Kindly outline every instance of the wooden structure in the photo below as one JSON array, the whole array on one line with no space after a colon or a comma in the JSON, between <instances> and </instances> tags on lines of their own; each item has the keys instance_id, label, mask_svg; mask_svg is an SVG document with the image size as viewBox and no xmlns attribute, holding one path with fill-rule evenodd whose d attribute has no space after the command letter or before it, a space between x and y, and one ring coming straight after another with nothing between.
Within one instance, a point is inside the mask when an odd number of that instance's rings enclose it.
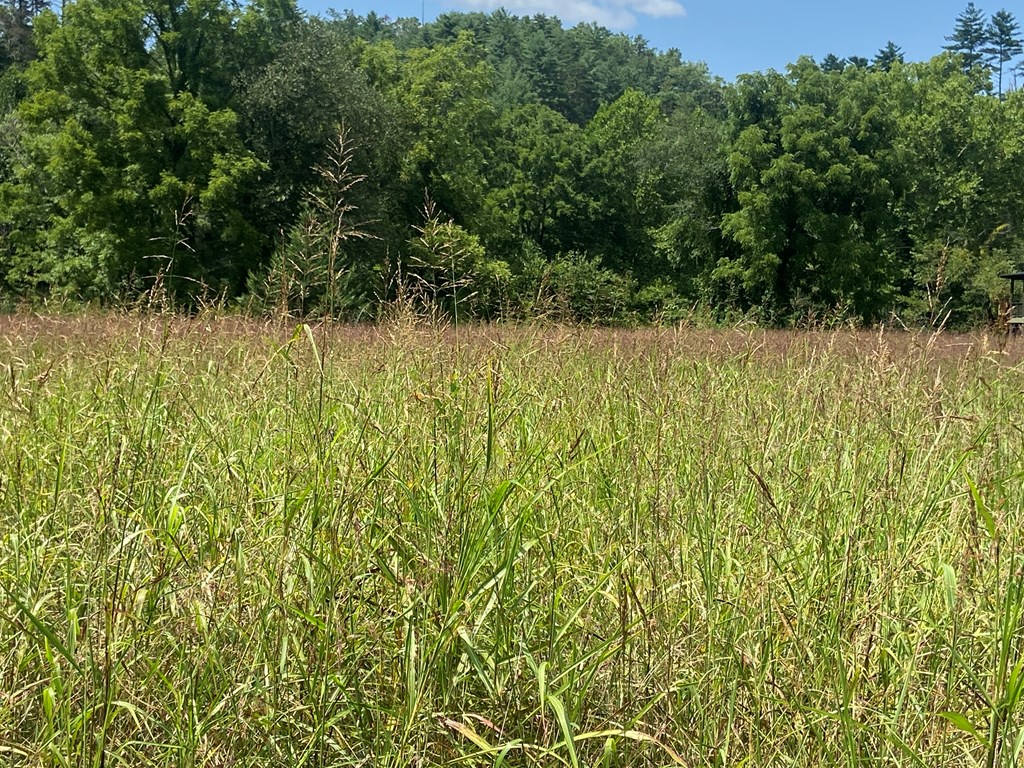
<instances>
[{"instance_id":1,"label":"wooden structure","mask_svg":"<svg viewBox=\"0 0 1024 768\"><path fill-rule=\"evenodd\" d=\"M1008 328L1011 333L1019 333L1024 331L1024 271L1004 274L999 276L1010 281L1010 300L1007 318Z\"/></svg>"}]
</instances>

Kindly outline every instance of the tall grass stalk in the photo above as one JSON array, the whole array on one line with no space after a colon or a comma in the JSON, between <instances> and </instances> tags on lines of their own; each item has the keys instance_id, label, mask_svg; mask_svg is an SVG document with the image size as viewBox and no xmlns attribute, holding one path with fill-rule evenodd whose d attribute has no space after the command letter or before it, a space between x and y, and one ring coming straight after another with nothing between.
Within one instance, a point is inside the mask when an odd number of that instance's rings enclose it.
<instances>
[{"instance_id":1,"label":"tall grass stalk","mask_svg":"<svg viewBox=\"0 0 1024 768\"><path fill-rule=\"evenodd\" d=\"M898 334L647 331L588 331L571 328L447 328L414 320L383 328L257 325L218 317L139 319L88 316L58 320L18 317L3 319L0 412L0 764L47 766L437 766L1016 765L1024 744L1019 704L1024 682L1020 402L1024 377L1019 351L999 352L979 338Z\"/></svg>"}]
</instances>

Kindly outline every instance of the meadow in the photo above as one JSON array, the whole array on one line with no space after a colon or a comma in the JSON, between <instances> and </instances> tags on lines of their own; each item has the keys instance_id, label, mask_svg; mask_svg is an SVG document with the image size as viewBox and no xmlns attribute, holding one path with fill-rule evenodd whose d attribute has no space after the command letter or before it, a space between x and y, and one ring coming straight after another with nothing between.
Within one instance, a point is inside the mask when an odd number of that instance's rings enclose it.
<instances>
[{"instance_id":1,"label":"meadow","mask_svg":"<svg viewBox=\"0 0 1024 768\"><path fill-rule=\"evenodd\" d=\"M1013 766L1023 760L1024 564L1024 340L875 331L625 330L504 326L457 328L405 319L376 327L263 324L231 317L14 316L0 318L0 765L21 766L809 766Z\"/></svg>"}]
</instances>

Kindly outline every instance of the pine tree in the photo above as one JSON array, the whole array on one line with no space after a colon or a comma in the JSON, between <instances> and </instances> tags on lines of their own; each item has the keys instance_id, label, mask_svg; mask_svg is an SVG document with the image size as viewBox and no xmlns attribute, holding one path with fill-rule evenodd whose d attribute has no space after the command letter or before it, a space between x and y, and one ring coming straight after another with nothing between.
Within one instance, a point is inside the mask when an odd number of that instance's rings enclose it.
<instances>
[{"instance_id":1,"label":"pine tree","mask_svg":"<svg viewBox=\"0 0 1024 768\"><path fill-rule=\"evenodd\" d=\"M969 2L966 8L957 18L953 34L944 38L951 44L944 46L944 49L960 55L965 72L983 64L985 59L984 49L988 39L987 29L984 14L980 9L976 8L973 2Z\"/></svg>"},{"instance_id":2,"label":"pine tree","mask_svg":"<svg viewBox=\"0 0 1024 768\"><path fill-rule=\"evenodd\" d=\"M1022 52L1022 40L1020 36L1020 28L1012 13L1000 9L992 18L986 30L987 40L983 52L998 74L998 93L1001 99L1003 95L1003 81L1004 65Z\"/></svg>"},{"instance_id":3,"label":"pine tree","mask_svg":"<svg viewBox=\"0 0 1024 768\"><path fill-rule=\"evenodd\" d=\"M882 71L889 71L896 62L903 63L904 58L902 49L890 40L886 46L880 49L874 58L872 65L874 68Z\"/></svg>"},{"instance_id":4,"label":"pine tree","mask_svg":"<svg viewBox=\"0 0 1024 768\"><path fill-rule=\"evenodd\" d=\"M842 72L845 68L847 63L845 60L838 57L833 53L829 53L822 61L820 67L823 72L832 73Z\"/></svg>"},{"instance_id":5,"label":"pine tree","mask_svg":"<svg viewBox=\"0 0 1024 768\"><path fill-rule=\"evenodd\" d=\"M4 66L11 64L26 64L35 57L36 52L32 37L32 22L35 17L49 6L48 0L6 0L0 4L0 59Z\"/></svg>"}]
</instances>

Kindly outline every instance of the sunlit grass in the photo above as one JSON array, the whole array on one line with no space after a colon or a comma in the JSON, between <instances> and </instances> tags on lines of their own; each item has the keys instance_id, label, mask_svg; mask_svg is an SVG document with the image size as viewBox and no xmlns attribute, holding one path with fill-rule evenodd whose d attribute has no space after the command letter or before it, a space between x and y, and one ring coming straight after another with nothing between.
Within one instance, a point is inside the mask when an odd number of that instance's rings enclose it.
<instances>
[{"instance_id":1,"label":"sunlit grass","mask_svg":"<svg viewBox=\"0 0 1024 768\"><path fill-rule=\"evenodd\" d=\"M379 329L257 326L234 320L83 319L2 321L0 413L0 764L60 766L283 766L1015 765L1024 741L1017 705L1022 683L1024 368L1015 341L1004 350L983 337L504 328L446 329L408 322Z\"/></svg>"}]
</instances>

